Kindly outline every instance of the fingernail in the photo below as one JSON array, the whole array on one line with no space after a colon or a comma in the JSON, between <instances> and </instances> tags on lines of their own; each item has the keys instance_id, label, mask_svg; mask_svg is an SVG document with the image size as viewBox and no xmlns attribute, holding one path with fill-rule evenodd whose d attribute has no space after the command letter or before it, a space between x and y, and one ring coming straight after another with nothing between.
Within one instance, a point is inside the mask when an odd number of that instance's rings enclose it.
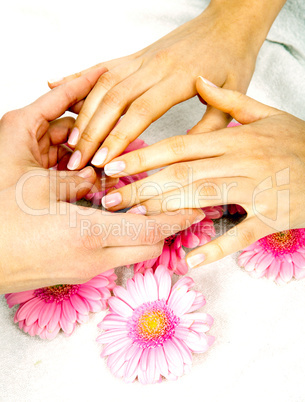
<instances>
[{"instance_id":1,"label":"fingernail","mask_svg":"<svg viewBox=\"0 0 305 402\"><path fill-rule=\"evenodd\" d=\"M87 167L77 173L77 176L84 178L88 178L92 176L93 172L93 168L89 167Z\"/></svg>"},{"instance_id":2,"label":"fingernail","mask_svg":"<svg viewBox=\"0 0 305 402\"><path fill-rule=\"evenodd\" d=\"M218 86L217 86L213 83L206 79L201 76L198 77L206 84L213 87L218 88Z\"/></svg>"},{"instance_id":3,"label":"fingernail","mask_svg":"<svg viewBox=\"0 0 305 402\"><path fill-rule=\"evenodd\" d=\"M115 161L117 162L112 162L108 164L105 165L104 170L106 175L111 176L119 173L123 171L126 167L126 166L125 162L121 161Z\"/></svg>"},{"instance_id":4,"label":"fingernail","mask_svg":"<svg viewBox=\"0 0 305 402\"><path fill-rule=\"evenodd\" d=\"M70 158L70 159L67 166L69 170L74 170L79 166L81 159L81 152L78 150L74 152Z\"/></svg>"},{"instance_id":5,"label":"fingernail","mask_svg":"<svg viewBox=\"0 0 305 402\"><path fill-rule=\"evenodd\" d=\"M122 202L122 197L120 193L113 193L115 194L110 194L103 197L102 200L102 206L107 209L118 205Z\"/></svg>"},{"instance_id":6,"label":"fingernail","mask_svg":"<svg viewBox=\"0 0 305 402\"><path fill-rule=\"evenodd\" d=\"M134 207L127 211L127 213L138 214L145 215L147 211L146 207L142 205L140 205L135 207Z\"/></svg>"},{"instance_id":7,"label":"fingernail","mask_svg":"<svg viewBox=\"0 0 305 402\"><path fill-rule=\"evenodd\" d=\"M105 160L107 156L108 152L108 148L102 148L98 150L94 156L91 162L93 165L98 166L102 164Z\"/></svg>"},{"instance_id":8,"label":"fingernail","mask_svg":"<svg viewBox=\"0 0 305 402\"><path fill-rule=\"evenodd\" d=\"M68 142L69 145L74 146L77 144L79 136L80 132L79 134L79 130L78 128L74 127L69 137Z\"/></svg>"},{"instance_id":9,"label":"fingernail","mask_svg":"<svg viewBox=\"0 0 305 402\"><path fill-rule=\"evenodd\" d=\"M47 81L52 84L53 83L59 82L63 80L63 78L58 78L60 79L52 79Z\"/></svg>"},{"instance_id":10,"label":"fingernail","mask_svg":"<svg viewBox=\"0 0 305 402\"><path fill-rule=\"evenodd\" d=\"M205 255L203 254L197 254L193 256L188 258L187 259L186 261L189 267L192 268L193 268L198 265L202 263L205 259Z\"/></svg>"}]
</instances>

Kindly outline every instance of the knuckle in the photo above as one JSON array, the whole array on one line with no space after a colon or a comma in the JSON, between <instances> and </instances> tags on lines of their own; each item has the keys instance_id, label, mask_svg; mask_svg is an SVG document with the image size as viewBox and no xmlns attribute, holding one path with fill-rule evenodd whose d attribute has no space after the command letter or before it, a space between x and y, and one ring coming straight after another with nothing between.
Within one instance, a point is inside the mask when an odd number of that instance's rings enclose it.
<instances>
[{"instance_id":1,"label":"knuckle","mask_svg":"<svg viewBox=\"0 0 305 402\"><path fill-rule=\"evenodd\" d=\"M124 101L122 96L120 92L116 90L109 90L104 97L103 102L106 106L111 107L119 107L123 105Z\"/></svg>"},{"instance_id":2,"label":"knuckle","mask_svg":"<svg viewBox=\"0 0 305 402\"><path fill-rule=\"evenodd\" d=\"M146 152L141 149L137 151L136 154L137 161L135 161L135 166L146 167L147 165L147 163Z\"/></svg>"},{"instance_id":3,"label":"knuckle","mask_svg":"<svg viewBox=\"0 0 305 402\"><path fill-rule=\"evenodd\" d=\"M175 136L169 139L169 146L170 150L173 154L178 156L186 154L185 153L186 149L185 140L183 136Z\"/></svg>"},{"instance_id":4,"label":"knuckle","mask_svg":"<svg viewBox=\"0 0 305 402\"><path fill-rule=\"evenodd\" d=\"M116 85L117 81L113 73L107 72L106 72L99 78L97 84L98 86L102 86L104 89L109 90L114 86Z\"/></svg>"},{"instance_id":5,"label":"knuckle","mask_svg":"<svg viewBox=\"0 0 305 402\"><path fill-rule=\"evenodd\" d=\"M253 231L246 229L244 229L240 231L239 236L242 249L243 248L249 245L254 243L256 239L255 238Z\"/></svg>"},{"instance_id":6,"label":"knuckle","mask_svg":"<svg viewBox=\"0 0 305 402\"><path fill-rule=\"evenodd\" d=\"M5 124L9 124L13 123L16 118L18 115L18 111L16 110L7 112L2 116L1 121L1 122Z\"/></svg>"},{"instance_id":7,"label":"knuckle","mask_svg":"<svg viewBox=\"0 0 305 402\"><path fill-rule=\"evenodd\" d=\"M212 257L213 255L213 261L214 259L216 260L224 258L226 255L226 254L221 244L219 243L215 243L210 245L210 253Z\"/></svg>"},{"instance_id":8,"label":"knuckle","mask_svg":"<svg viewBox=\"0 0 305 402\"><path fill-rule=\"evenodd\" d=\"M161 255L163 248L164 243L165 242L161 241L159 242L153 246L150 247L150 255L148 259L152 259L156 258Z\"/></svg>"},{"instance_id":9,"label":"knuckle","mask_svg":"<svg viewBox=\"0 0 305 402\"><path fill-rule=\"evenodd\" d=\"M173 178L175 179L179 182L184 182L188 175L189 171L188 165L185 163L179 163L172 165L171 170L172 168Z\"/></svg>"},{"instance_id":10,"label":"knuckle","mask_svg":"<svg viewBox=\"0 0 305 402\"><path fill-rule=\"evenodd\" d=\"M162 233L162 228L160 224L155 224L154 227L148 229L143 232L142 236L141 243L146 244L154 244L159 243L162 239L163 238Z\"/></svg>"},{"instance_id":11,"label":"knuckle","mask_svg":"<svg viewBox=\"0 0 305 402\"><path fill-rule=\"evenodd\" d=\"M85 250L90 251L103 248L104 246L105 248L105 242L102 237L103 236L99 236L92 234L88 235L87 235L82 238L82 246Z\"/></svg>"},{"instance_id":12,"label":"knuckle","mask_svg":"<svg viewBox=\"0 0 305 402\"><path fill-rule=\"evenodd\" d=\"M112 138L116 139L114 140L119 140L121 142L130 144L128 143L130 143L128 135L117 129L114 130L114 131L109 134L109 139Z\"/></svg>"},{"instance_id":13,"label":"knuckle","mask_svg":"<svg viewBox=\"0 0 305 402\"><path fill-rule=\"evenodd\" d=\"M94 144L95 144L94 136L92 134L88 128L87 127L86 131L83 132L81 136L81 141L83 141L87 143Z\"/></svg>"},{"instance_id":14,"label":"knuckle","mask_svg":"<svg viewBox=\"0 0 305 402\"><path fill-rule=\"evenodd\" d=\"M155 55L155 58L158 64L163 62L167 62L170 58L170 50L169 48L165 48L157 51Z\"/></svg>"},{"instance_id":15,"label":"knuckle","mask_svg":"<svg viewBox=\"0 0 305 402\"><path fill-rule=\"evenodd\" d=\"M134 113L143 117L147 117L147 116L151 115L152 111L152 107L151 103L148 99L141 97L143 98L140 98L134 102L132 104L130 108Z\"/></svg>"}]
</instances>

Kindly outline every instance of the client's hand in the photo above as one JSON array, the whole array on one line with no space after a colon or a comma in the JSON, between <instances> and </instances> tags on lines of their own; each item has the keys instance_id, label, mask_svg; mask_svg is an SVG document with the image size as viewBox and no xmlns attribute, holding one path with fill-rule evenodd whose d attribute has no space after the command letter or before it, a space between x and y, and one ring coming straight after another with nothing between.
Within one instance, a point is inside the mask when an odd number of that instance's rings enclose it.
<instances>
[{"instance_id":1,"label":"client's hand","mask_svg":"<svg viewBox=\"0 0 305 402\"><path fill-rule=\"evenodd\" d=\"M173 137L117 158L105 166L106 174L115 177L133 174L168 165L171 165L147 178L110 193L103 200L103 205L109 209L116 210L138 204L136 211L150 215L164 211L174 211L183 208L196 208L222 204L240 204L247 212L247 218L229 232L189 254L187 260L189 266L195 266L204 262L209 263L247 246L262 237L271 233L291 228L305 227L305 183L305 122L289 114L262 104L240 93L215 87L200 78L197 81L197 89L204 100L210 105L228 113L243 125L238 127L226 128L210 134L201 134Z\"/></svg>"},{"instance_id":2,"label":"client's hand","mask_svg":"<svg viewBox=\"0 0 305 402\"><path fill-rule=\"evenodd\" d=\"M186 23L148 47L132 55L99 64L110 70L102 75L83 105L68 143L75 149L68 166L71 170L83 168L93 156L92 164L101 167L118 155L152 123L174 105L196 95L196 77L203 75L220 86L245 92L252 76L258 51L265 38L268 31L284 0L275 0L267 8L264 1L241 0L219 1L212 0L208 8L198 17ZM200 126L201 132L214 130L227 126L229 115L209 106ZM87 72L87 70L56 82L50 83L51 88ZM124 117L116 124L123 114Z\"/></svg>"},{"instance_id":3,"label":"client's hand","mask_svg":"<svg viewBox=\"0 0 305 402\"><path fill-rule=\"evenodd\" d=\"M81 207L67 202L76 200L88 193L96 181L96 174L91 166L79 172L65 172L46 169L61 161L65 156L67 151L59 145L67 140L73 121L69 117L53 121L68 109L87 95L104 69L93 71L82 77L53 90L25 108L8 113L1 119L0 128L0 293L12 292L59 284L84 282L101 272L114 267L156 257L162 250L163 238L188 226L204 216L195 210L188 214L181 213L178 218L161 214L153 219L138 215L114 214L90 208Z\"/></svg>"}]
</instances>

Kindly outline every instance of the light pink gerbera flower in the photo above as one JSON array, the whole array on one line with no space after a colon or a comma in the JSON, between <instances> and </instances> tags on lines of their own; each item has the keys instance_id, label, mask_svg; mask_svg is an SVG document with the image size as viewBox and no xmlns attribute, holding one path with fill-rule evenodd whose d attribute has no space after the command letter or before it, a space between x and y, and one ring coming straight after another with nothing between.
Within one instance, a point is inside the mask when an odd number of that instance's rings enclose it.
<instances>
[{"instance_id":1,"label":"light pink gerbera flower","mask_svg":"<svg viewBox=\"0 0 305 402\"><path fill-rule=\"evenodd\" d=\"M180 232L165 239L165 241L162 253L159 257L134 264L134 271L143 273L148 268L156 269L159 265L163 265L167 267L171 273L175 273L178 275L185 275L188 271L188 267L185 261L185 252L182 247L193 248L200 246L210 241L211 237L215 236L215 230L213 222L209 217L216 219L222 216L222 207L211 207L202 209L207 216L201 221Z\"/></svg>"},{"instance_id":2,"label":"light pink gerbera flower","mask_svg":"<svg viewBox=\"0 0 305 402\"><path fill-rule=\"evenodd\" d=\"M119 178L119 180L117 184L112 187L112 189L114 188L118 189L124 186L147 177L147 173L143 171L143 173L136 174L124 177ZM90 200L93 204L97 205L101 205L101 200L107 192L108 191L104 190L99 192L94 193L90 193L85 196L86 199ZM144 141L140 139L136 139L131 143L127 147L122 154L128 153L132 151L146 147L147 145Z\"/></svg>"},{"instance_id":3,"label":"light pink gerbera flower","mask_svg":"<svg viewBox=\"0 0 305 402\"><path fill-rule=\"evenodd\" d=\"M291 229L266 236L245 249L240 255L238 259L239 265L245 268L246 271L250 272L252 276L259 278L264 276L281 284L289 282L292 278L301 279L305 277L305 229Z\"/></svg>"},{"instance_id":4,"label":"light pink gerbera flower","mask_svg":"<svg viewBox=\"0 0 305 402\"><path fill-rule=\"evenodd\" d=\"M73 285L59 285L15 293L10 293L5 295L9 307L19 304L21 304L15 314L14 319L15 323L19 323L20 329L32 336L38 335L41 339L53 339L58 333L61 328L66 335L71 335L75 328L77 323L84 323L88 321L90 312L97 312L107 307L107 301L111 295L110 292L115 286L116 275L113 270L109 270L95 277L89 281L83 284Z\"/></svg>"},{"instance_id":5,"label":"light pink gerbera flower","mask_svg":"<svg viewBox=\"0 0 305 402\"><path fill-rule=\"evenodd\" d=\"M105 345L100 357L108 357L107 364L111 371L116 377L123 378L127 382L132 382L137 378L143 384L159 383L164 377L170 380L174 380L191 370L192 358L192 353L205 353L214 342L214 337L206 334L212 325L213 319L208 313L192 313L205 304L205 299L201 293L189 289L195 284L192 279L188 277L181 278L171 289L171 277L166 267L160 265L154 273L150 270L146 270L144 274L136 273L133 278L127 281L127 290L119 286L114 288L115 297L109 299L110 312L98 326L105 331L97 338L98 342Z\"/></svg>"}]
</instances>

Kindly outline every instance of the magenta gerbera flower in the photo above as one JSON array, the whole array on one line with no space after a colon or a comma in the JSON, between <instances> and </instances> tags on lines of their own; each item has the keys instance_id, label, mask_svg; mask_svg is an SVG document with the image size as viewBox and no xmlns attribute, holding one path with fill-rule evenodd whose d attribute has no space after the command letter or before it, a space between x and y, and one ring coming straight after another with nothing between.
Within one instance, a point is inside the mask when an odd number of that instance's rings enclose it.
<instances>
[{"instance_id":1,"label":"magenta gerbera flower","mask_svg":"<svg viewBox=\"0 0 305 402\"><path fill-rule=\"evenodd\" d=\"M147 177L147 173L143 171L143 173L136 174L119 178L118 182L111 190L114 188L118 189L124 186ZM107 191L103 189L103 191L93 193L89 193L84 197L89 200L94 204L99 206L101 203L101 199L106 195ZM137 139L132 142L127 147L122 154L122 155L133 151L139 149L146 147L147 145L144 141L140 139Z\"/></svg>"},{"instance_id":2,"label":"magenta gerbera flower","mask_svg":"<svg viewBox=\"0 0 305 402\"><path fill-rule=\"evenodd\" d=\"M171 289L171 276L166 267L160 265L154 273L150 270L146 270L144 274L136 273L133 278L127 281L127 289L119 286L114 288L115 297L109 299L110 312L98 326L105 331L96 340L105 346L100 356L104 357L108 356L107 364L113 374L117 377L122 378L127 382L132 382L137 378L143 384L159 383L164 377L170 380L174 380L191 370L192 358L192 353L205 353L214 342L214 337L206 334L212 325L214 319L207 313L192 313L205 304L205 299L201 293L189 289L195 284L192 279L188 277L181 278Z\"/></svg>"},{"instance_id":3,"label":"magenta gerbera flower","mask_svg":"<svg viewBox=\"0 0 305 402\"><path fill-rule=\"evenodd\" d=\"M210 207L202 209L206 215L204 219L198 223L193 224L192 226L165 239L165 241L162 253L159 257L134 264L134 271L143 273L148 268L156 269L159 265L163 265L167 267L171 273L175 273L178 275L185 275L188 271L188 267L185 261L185 252L183 247L190 248L194 248L202 245L210 241L211 237L215 236L215 228L212 220L208 218L209 216L215 219L222 216L222 207Z\"/></svg>"},{"instance_id":4,"label":"magenta gerbera flower","mask_svg":"<svg viewBox=\"0 0 305 402\"><path fill-rule=\"evenodd\" d=\"M281 284L289 282L292 278L301 279L305 277L305 229L291 229L266 236L245 249L240 255L238 259L239 265L249 272L253 276L258 278L264 276Z\"/></svg>"},{"instance_id":5,"label":"magenta gerbera flower","mask_svg":"<svg viewBox=\"0 0 305 402\"><path fill-rule=\"evenodd\" d=\"M66 335L71 335L75 328L77 323L84 323L88 321L90 312L97 312L107 307L107 301L111 295L110 292L115 286L116 275L113 270L109 270L95 277L89 281L83 284L71 285L59 285L42 288L34 290L6 294L5 296L9 307L20 304L14 316L14 321L19 323L20 329L32 336L37 335L43 339L53 339L58 333L61 328Z\"/></svg>"}]
</instances>

